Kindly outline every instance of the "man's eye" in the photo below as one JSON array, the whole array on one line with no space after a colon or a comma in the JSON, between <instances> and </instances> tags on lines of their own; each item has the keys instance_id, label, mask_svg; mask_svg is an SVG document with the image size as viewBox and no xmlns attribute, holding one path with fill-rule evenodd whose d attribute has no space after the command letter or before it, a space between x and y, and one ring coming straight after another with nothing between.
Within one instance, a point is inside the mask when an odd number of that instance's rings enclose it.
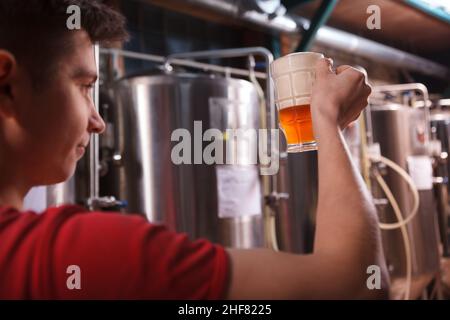
<instances>
[{"instance_id":1,"label":"man's eye","mask_svg":"<svg viewBox=\"0 0 450 320\"><path fill-rule=\"evenodd\" d=\"M93 92L93 91L95 84L91 84L93 83L89 84L82 85L82 90L87 94L91 95Z\"/></svg>"}]
</instances>

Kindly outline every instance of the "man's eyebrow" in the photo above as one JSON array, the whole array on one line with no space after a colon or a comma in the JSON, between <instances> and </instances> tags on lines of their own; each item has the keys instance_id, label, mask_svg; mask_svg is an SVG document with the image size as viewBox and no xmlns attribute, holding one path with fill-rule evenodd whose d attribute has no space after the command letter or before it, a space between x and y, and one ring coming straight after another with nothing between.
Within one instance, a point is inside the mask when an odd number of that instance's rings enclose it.
<instances>
[{"instance_id":1,"label":"man's eyebrow","mask_svg":"<svg viewBox=\"0 0 450 320\"><path fill-rule=\"evenodd\" d=\"M97 72L96 71L92 71L81 68L77 69L72 73L72 79L89 78L94 82L97 80L98 76Z\"/></svg>"}]
</instances>

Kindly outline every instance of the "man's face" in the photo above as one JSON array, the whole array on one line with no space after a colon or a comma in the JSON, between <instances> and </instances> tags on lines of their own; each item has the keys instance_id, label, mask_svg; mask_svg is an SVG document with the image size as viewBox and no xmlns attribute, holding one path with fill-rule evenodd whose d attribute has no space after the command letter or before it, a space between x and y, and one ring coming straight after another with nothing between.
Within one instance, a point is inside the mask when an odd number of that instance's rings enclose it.
<instances>
[{"instance_id":1,"label":"man's face","mask_svg":"<svg viewBox=\"0 0 450 320\"><path fill-rule=\"evenodd\" d=\"M4 136L9 155L9 159L21 174L25 175L27 182L33 185L54 184L65 180L73 174L78 160L82 157L89 142L90 133L94 132L101 133L104 129L104 123L94 108L92 90L97 77L96 67L92 44L87 34L83 31L73 33L73 51L65 53L60 62L58 68L40 89L35 89L25 71L18 67L12 87L14 117L4 121Z\"/></svg>"}]
</instances>

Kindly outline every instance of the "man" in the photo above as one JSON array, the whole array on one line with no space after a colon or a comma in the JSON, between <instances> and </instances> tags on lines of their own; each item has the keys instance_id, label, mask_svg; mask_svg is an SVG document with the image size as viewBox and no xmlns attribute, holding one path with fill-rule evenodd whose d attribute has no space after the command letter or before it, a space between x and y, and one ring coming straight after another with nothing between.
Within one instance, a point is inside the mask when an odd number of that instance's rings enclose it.
<instances>
[{"instance_id":1,"label":"man","mask_svg":"<svg viewBox=\"0 0 450 320\"><path fill-rule=\"evenodd\" d=\"M124 20L118 13L94 0L1 0L0 5L0 293L0 298L69 299L113 298L176 299L195 298L216 299L220 298L247 299L386 298L388 291L387 275L381 247L376 214L371 198L351 160L340 129L356 118L367 103L370 89L361 73L348 66L337 67L335 74L331 69L331 61L323 59L317 64L317 78L312 97L313 122L319 146L319 194L314 255L301 255L275 252L267 249L251 250L227 249L204 240L192 242L185 236L148 223L143 218L92 212L76 206L53 207L40 215L30 212L20 212L24 197L32 186L62 182L74 173L76 163L83 155L91 133L101 133L106 126L95 110L92 100L92 87L97 78L92 46L94 42L119 40L125 37ZM79 5L82 15L82 30L70 31L66 28L66 8L72 4ZM367 268L372 265L380 266L381 289L369 290L367 286ZM81 278L72 284L68 279L75 265Z\"/></svg>"}]
</instances>

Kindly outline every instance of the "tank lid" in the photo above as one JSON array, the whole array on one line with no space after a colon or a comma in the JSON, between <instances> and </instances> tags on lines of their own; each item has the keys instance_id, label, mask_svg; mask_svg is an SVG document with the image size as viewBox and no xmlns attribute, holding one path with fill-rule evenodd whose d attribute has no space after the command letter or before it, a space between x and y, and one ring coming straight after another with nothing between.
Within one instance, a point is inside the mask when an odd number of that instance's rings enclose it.
<instances>
[{"instance_id":1,"label":"tank lid","mask_svg":"<svg viewBox=\"0 0 450 320\"><path fill-rule=\"evenodd\" d=\"M175 82L182 79L186 80L190 80L212 82L210 81L226 83L228 86L249 87L254 88L254 85L249 81L244 79L238 78L229 78L215 74L207 73L199 73L179 72L175 72L167 73L157 69L153 69L148 71L143 71L126 76L119 79L115 81L115 85L119 85L123 83L151 83L157 79L170 82L170 83Z\"/></svg>"}]
</instances>

